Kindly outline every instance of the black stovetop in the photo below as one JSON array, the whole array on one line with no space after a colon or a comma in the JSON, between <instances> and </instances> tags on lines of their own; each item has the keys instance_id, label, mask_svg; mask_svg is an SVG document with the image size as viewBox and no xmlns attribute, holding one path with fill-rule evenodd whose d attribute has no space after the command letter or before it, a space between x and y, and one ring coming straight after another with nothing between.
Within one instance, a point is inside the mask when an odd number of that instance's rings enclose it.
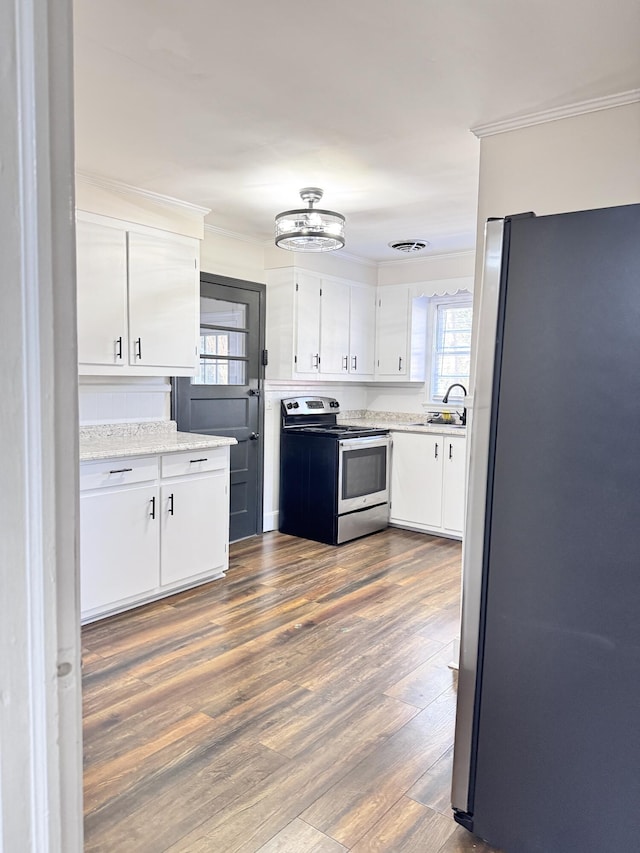
<instances>
[{"instance_id":1,"label":"black stovetop","mask_svg":"<svg viewBox=\"0 0 640 853\"><path fill-rule=\"evenodd\" d=\"M330 423L328 424L316 424L294 425L283 427L284 432L288 434L302 434L321 437L344 438L348 437L353 438L374 436L387 434L389 430L378 428Z\"/></svg>"}]
</instances>

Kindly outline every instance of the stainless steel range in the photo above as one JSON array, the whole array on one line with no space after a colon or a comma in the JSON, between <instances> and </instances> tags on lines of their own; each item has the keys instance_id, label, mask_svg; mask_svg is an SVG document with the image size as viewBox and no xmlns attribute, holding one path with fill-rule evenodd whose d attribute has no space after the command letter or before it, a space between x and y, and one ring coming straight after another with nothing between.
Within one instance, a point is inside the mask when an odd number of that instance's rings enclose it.
<instances>
[{"instance_id":1,"label":"stainless steel range","mask_svg":"<svg viewBox=\"0 0 640 853\"><path fill-rule=\"evenodd\" d=\"M330 544L339 544L383 529L389 524L389 451L391 440L387 430L338 424L339 404L333 397L301 396L281 400L280 497L279 528L281 532Z\"/></svg>"}]
</instances>

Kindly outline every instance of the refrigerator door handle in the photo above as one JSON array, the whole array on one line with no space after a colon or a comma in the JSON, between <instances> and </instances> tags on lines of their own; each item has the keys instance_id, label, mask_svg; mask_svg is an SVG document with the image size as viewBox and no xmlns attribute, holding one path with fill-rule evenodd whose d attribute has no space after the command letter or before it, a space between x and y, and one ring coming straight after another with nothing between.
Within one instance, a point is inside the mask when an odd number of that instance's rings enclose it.
<instances>
[{"instance_id":1,"label":"refrigerator door handle","mask_svg":"<svg viewBox=\"0 0 640 853\"><path fill-rule=\"evenodd\" d=\"M460 651L452 791L452 803L454 810L465 815L471 811L473 791L472 763L475 746L475 703L477 679L481 605L482 601L484 544L491 409L504 228L504 219L488 220L485 230L485 250L480 307L477 318L478 336L474 362L472 366L473 398L469 407L468 432L470 439L465 528L463 545L462 599Z\"/></svg>"}]
</instances>

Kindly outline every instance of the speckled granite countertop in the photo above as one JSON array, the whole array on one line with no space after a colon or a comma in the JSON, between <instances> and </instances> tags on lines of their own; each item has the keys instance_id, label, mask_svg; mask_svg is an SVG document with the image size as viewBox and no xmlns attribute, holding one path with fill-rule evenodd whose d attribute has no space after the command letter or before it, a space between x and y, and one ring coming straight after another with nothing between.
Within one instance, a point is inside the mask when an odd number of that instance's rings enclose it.
<instances>
[{"instance_id":1,"label":"speckled granite countertop","mask_svg":"<svg viewBox=\"0 0 640 853\"><path fill-rule=\"evenodd\" d=\"M426 424L427 416L414 413L382 412L366 411L349 411L339 415L338 422L350 425L387 429L395 431L414 432L429 434L466 435L466 427L458 426L448 426L444 424Z\"/></svg>"},{"instance_id":2,"label":"speckled granite countertop","mask_svg":"<svg viewBox=\"0 0 640 853\"><path fill-rule=\"evenodd\" d=\"M237 443L235 438L182 432L178 432L175 421L160 421L156 422L139 422L120 424L110 424L80 427L80 462L104 459L157 454L233 445Z\"/></svg>"}]
</instances>

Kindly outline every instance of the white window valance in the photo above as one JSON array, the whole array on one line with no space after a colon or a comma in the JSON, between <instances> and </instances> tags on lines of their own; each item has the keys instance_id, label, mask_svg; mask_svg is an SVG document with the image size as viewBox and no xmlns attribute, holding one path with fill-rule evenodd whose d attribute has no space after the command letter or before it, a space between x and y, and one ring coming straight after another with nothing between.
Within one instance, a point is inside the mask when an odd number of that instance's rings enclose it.
<instances>
[{"instance_id":1,"label":"white window valance","mask_svg":"<svg viewBox=\"0 0 640 853\"><path fill-rule=\"evenodd\" d=\"M452 296L464 292L473 293L473 289L474 281L473 276L467 276L453 278L427 281L423 282L417 282L411 285L411 293L412 297L419 297Z\"/></svg>"}]
</instances>

